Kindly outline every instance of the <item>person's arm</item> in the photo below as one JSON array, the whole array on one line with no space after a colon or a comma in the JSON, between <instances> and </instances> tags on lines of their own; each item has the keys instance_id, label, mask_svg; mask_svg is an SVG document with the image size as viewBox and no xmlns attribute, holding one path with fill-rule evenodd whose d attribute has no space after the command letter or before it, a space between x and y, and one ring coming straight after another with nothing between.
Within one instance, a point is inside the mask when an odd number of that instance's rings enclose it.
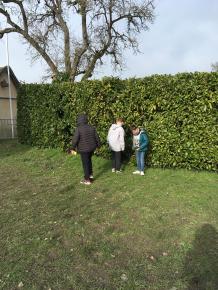
<instances>
[{"instance_id":1,"label":"person's arm","mask_svg":"<svg viewBox=\"0 0 218 290\"><path fill-rule=\"evenodd\" d=\"M101 145L100 138L95 128L95 136L97 147L98 149Z\"/></svg>"},{"instance_id":2,"label":"person's arm","mask_svg":"<svg viewBox=\"0 0 218 290\"><path fill-rule=\"evenodd\" d=\"M141 137L142 137L142 142L141 142L139 150L145 150L147 148L149 141L148 137L146 133L143 133Z\"/></svg>"},{"instance_id":3,"label":"person's arm","mask_svg":"<svg viewBox=\"0 0 218 290\"><path fill-rule=\"evenodd\" d=\"M138 148L136 145L136 141L134 135L132 138L132 148L133 150L137 150Z\"/></svg>"},{"instance_id":4,"label":"person's arm","mask_svg":"<svg viewBox=\"0 0 218 290\"><path fill-rule=\"evenodd\" d=\"M80 137L79 130L80 129L76 128L74 135L71 142L72 144L72 149L75 150L78 145L78 144Z\"/></svg>"},{"instance_id":5,"label":"person's arm","mask_svg":"<svg viewBox=\"0 0 218 290\"><path fill-rule=\"evenodd\" d=\"M121 147L121 150L124 151L125 149L125 141L124 136L125 138L125 132L123 128L121 127L119 138Z\"/></svg>"},{"instance_id":6,"label":"person's arm","mask_svg":"<svg viewBox=\"0 0 218 290\"><path fill-rule=\"evenodd\" d=\"M109 139L111 128L108 130L107 138L107 142L109 145Z\"/></svg>"}]
</instances>

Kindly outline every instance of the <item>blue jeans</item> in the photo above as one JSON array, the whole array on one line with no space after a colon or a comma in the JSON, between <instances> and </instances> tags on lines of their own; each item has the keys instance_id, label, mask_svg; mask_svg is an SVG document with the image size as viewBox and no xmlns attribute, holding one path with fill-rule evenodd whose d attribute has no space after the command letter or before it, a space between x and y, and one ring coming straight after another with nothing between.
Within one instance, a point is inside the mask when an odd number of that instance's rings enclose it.
<instances>
[{"instance_id":1,"label":"blue jeans","mask_svg":"<svg viewBox=\"0 0 218 290\"><path fill-rule=\"evenodd\" d=\"M136 157L137 165L137 169L140 171L144 171L145 165L145 160L144 162L145 156L145 152L136 151Z\"/></svg>"}]
</instances>

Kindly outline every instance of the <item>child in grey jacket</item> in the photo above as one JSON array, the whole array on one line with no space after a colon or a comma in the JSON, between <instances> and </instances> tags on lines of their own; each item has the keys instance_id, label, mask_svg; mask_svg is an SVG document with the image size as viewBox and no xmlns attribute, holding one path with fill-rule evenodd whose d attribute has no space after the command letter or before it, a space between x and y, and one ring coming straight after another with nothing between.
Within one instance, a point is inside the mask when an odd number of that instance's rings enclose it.
<instances>
[{"instance_id":1,"label":"child in grey jacket","mask_svg":"<svg viewBox=\"0 0 218 290\"><path fill-rule=\"evenodd\" d=\"M123 119L122 118L118 118L117 120L116 118L116 124L112 124L110 128L108 133L107 140L109 144L109 146L112 152L112 172L115 172L120 173L121 171L121 165L122 151L126 150L125 149L125 139L124 141L125 134L124 130L122 127L124 123Z\"/></svg>"}]
</instances>

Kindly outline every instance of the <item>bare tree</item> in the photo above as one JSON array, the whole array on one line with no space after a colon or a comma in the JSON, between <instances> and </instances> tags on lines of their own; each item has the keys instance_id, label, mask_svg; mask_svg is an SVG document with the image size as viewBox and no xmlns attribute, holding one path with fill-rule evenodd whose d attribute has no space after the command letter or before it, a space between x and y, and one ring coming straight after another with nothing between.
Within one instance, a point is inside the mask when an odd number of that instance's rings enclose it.
<instances>
[{"instance_id":1,"label":"bare tree","mask_svg":"<svg viewBox=\"0 0 218 290\"><path fill-rule=\"evenodd\" d=\"M123 50L131 47L136 54L139 51L137 37L142 31L148 30L148 25L153 22L154 16L154 0L0 0L0 3L5 4L0 6L0 15L6 19L8 24L6 28L0 30L0 37L7 33L18 33L33 49L34 53L33 58L36 59L40 57L44 59L53 75L56 76L61 72L67 74L73 82L80 75L83 80L90 78L96 68L104 63L106 56L110 57L115 68L122 68Z\"/></svg>"},{"instance_id":2,"label":"bare tree","mask_svg":"<svg viewBox=\"0 0 218 290\"><path fill-rule=\"evenodd\" d=\"M218 72L218 62L214 62L216 63L212 63L211 66L213 72Z\"/></svg>"}]
</instances>

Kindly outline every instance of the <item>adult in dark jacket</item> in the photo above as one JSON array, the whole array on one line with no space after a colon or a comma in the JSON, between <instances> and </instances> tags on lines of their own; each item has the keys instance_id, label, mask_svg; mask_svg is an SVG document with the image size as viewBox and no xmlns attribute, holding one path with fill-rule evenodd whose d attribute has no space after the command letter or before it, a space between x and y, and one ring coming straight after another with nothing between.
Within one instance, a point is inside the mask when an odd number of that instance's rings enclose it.
<instances>
[{"instance_id":1,"label":"adult in dark jacket","mask_svg":"<svg viewBox=\"0 0 218 290\"><path fill-rule=\"evenodd\" d=\"M93 154L96 149L96 148L100 147L100 140L95 128L92 126L88 124L88 120L87 115L83 114L78 116L77 123L77 129L76 127L75 133L72 139L72 148L73 150L77 150L80 154L84 172L84 181L80 182L87 185L90 185L93 178L92 160L91 159Z\"/></svg>"}]
</instances>

